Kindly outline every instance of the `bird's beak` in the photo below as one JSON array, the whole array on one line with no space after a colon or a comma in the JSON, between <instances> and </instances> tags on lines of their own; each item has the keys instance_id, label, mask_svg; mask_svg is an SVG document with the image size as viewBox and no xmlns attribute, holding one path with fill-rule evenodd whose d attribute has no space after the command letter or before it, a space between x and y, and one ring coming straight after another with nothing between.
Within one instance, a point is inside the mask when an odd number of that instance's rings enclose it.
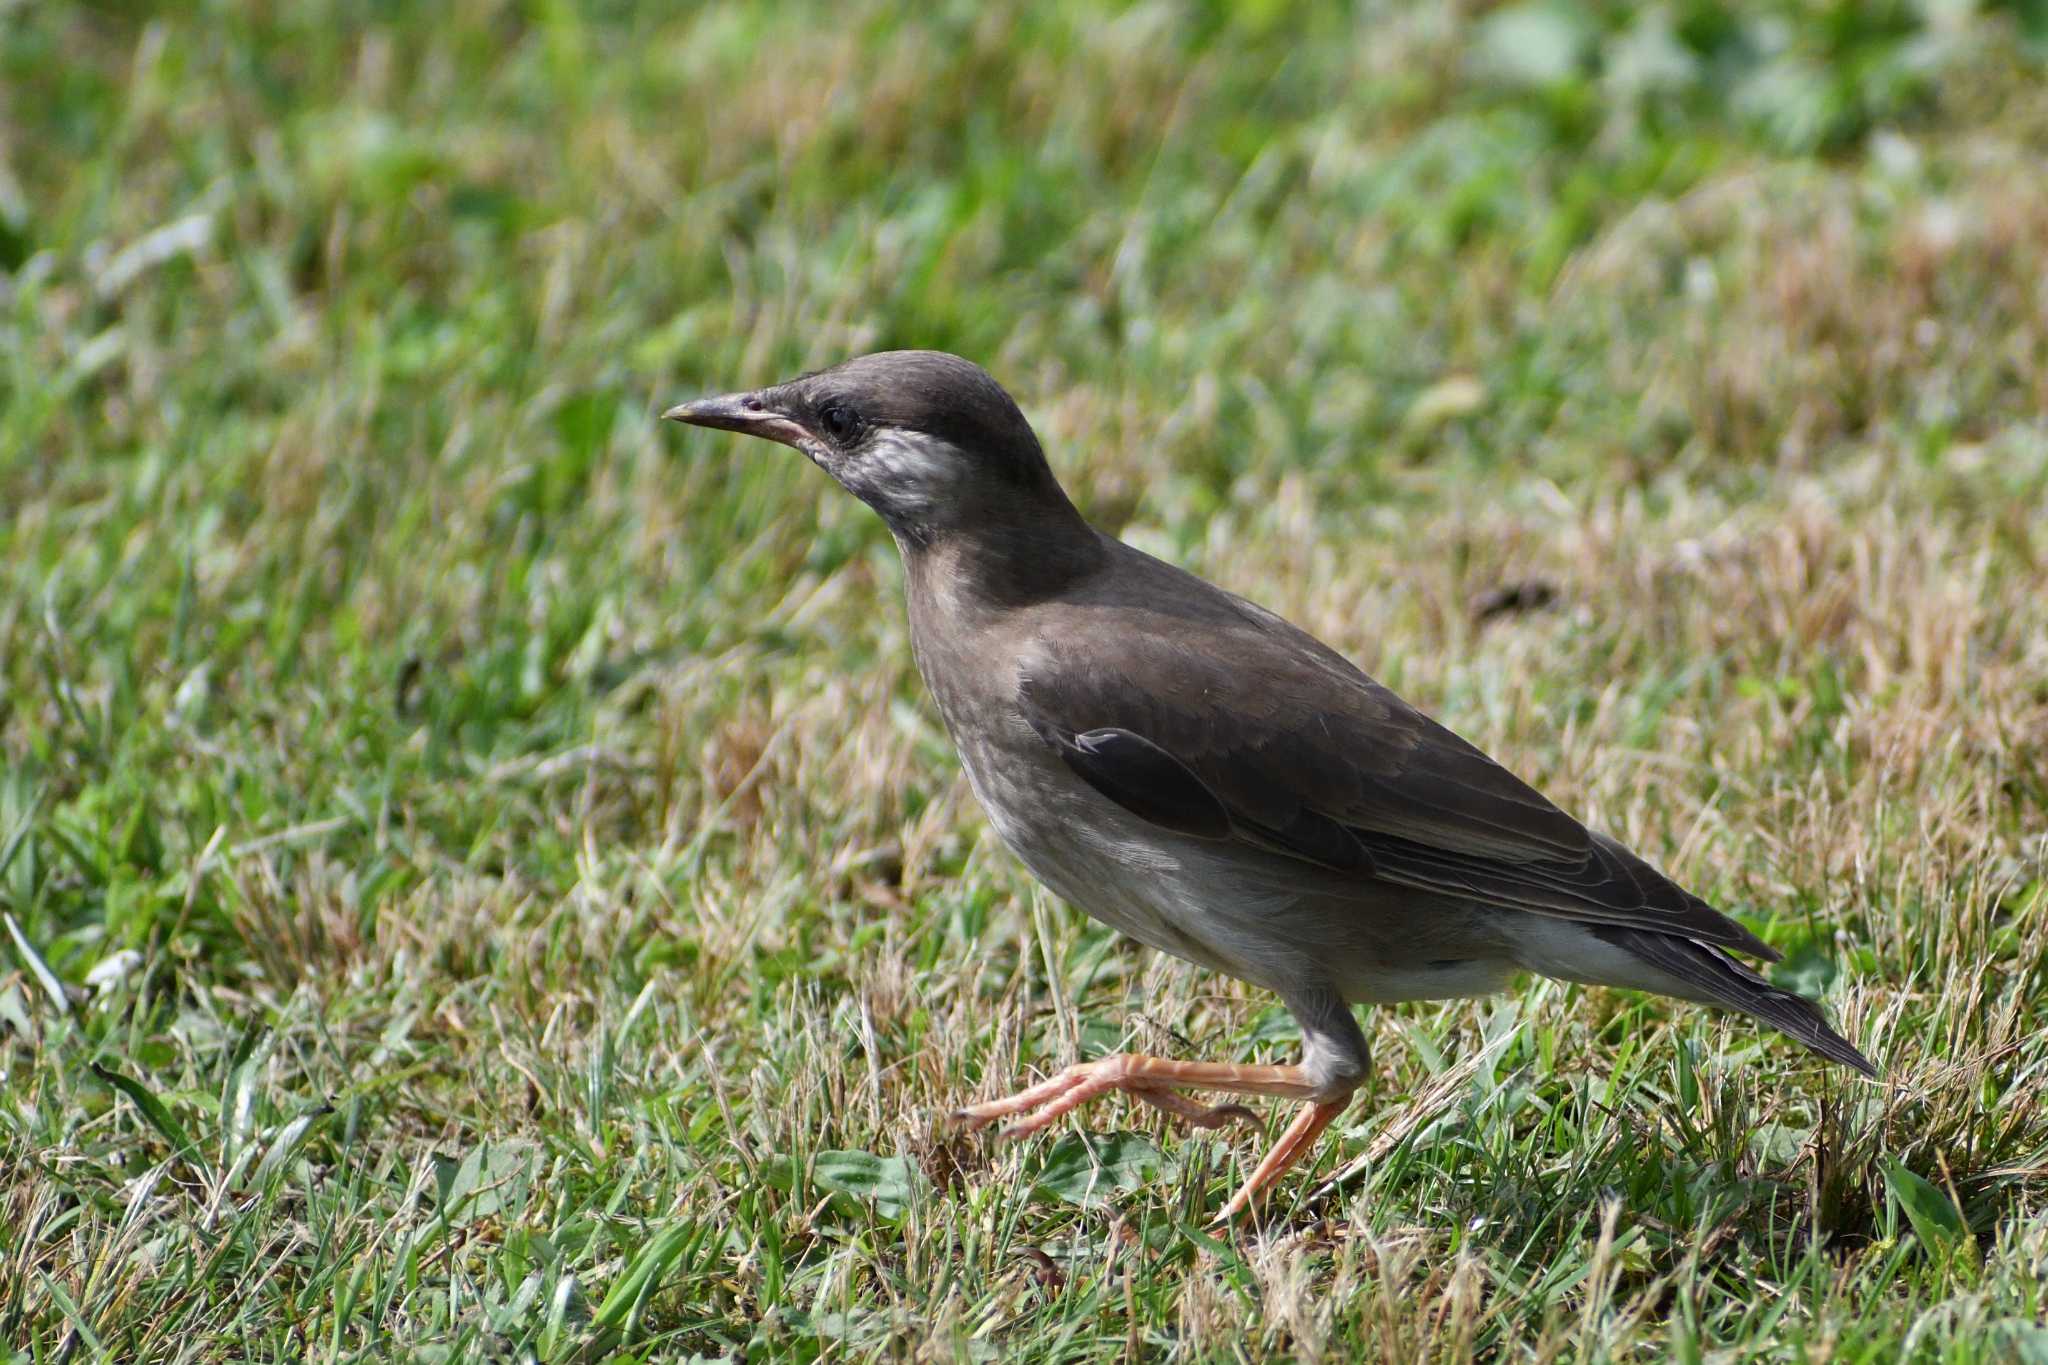
<instances>
[{"instance_id":1,"label":"bird's beak","mask_svg":"<svg viewBox=\"0 0 2048 1365\"><path fill-rule=\"evenodd\" d=\"M800 423L779 409L768 390L738 393L689 401L671 408L662 414L664 419L710 428L733 431L764 438L795 447L810 434Z\"/></svg>"}]
</instances>

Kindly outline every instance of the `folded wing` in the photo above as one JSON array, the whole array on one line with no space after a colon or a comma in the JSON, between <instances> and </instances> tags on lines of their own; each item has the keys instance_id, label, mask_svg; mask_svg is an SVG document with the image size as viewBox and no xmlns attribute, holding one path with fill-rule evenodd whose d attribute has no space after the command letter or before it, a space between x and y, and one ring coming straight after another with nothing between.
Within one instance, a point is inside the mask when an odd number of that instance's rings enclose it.
<instances>
[{"instance_id":1,"label":"folded wing","mask_svg":"<svg viewBox=\"0 0 2048 1365\"><path fill-rule=\"evenodd\" d=\"M1015 701L1028 724L1090 786L1140 817L1193 837L1236 840L1339 872L1536 913L1682 936L1775 960L1764 943L1614 841L1587 829L1466 741L1426 717L1318 642L1269 613L1233 599L1239 616L1221 629L1211 620L1198 632L1177 632L1169 619L1129 632L1115 651L1075 649L1058 630L1042 633L1028 657Z\"/></svg>"}]
</instances>

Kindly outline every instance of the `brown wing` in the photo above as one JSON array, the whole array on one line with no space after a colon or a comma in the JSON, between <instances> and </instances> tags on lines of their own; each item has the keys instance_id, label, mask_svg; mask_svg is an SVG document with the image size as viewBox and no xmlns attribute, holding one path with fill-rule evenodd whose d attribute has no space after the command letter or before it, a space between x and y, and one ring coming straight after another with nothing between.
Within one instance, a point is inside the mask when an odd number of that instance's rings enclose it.
<instances>
[{"instance_id":1,"label":"brown wing","mask_svg":"<svg viewBox=\"0 0 2048 1365\"><path fill-rule=\"evenodd\" d=\"M1240 609L1232 620L1185 621L1125 610L1115 650L1075 648L1075 632L1043 631L1028 654L1016 701L1032 728L1096 789L1146 820L1200 838L1233 839L1339 871L1536 913L1672 933L1774 959L1761 941L1609 838L1592 833L1494 761L1280 618L1230 598Z\"/></svg>"}]
</instances>

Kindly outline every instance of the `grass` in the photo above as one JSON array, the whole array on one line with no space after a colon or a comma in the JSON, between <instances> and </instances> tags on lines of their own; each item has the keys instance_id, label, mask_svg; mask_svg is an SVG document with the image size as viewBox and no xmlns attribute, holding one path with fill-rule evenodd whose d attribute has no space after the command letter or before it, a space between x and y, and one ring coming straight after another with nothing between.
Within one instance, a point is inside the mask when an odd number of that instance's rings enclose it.
<instances>
[{"instance_id":1,"label":"grass","mask_svg":"<svg viewBox=\"0 0 2048 1365\"><path fill-rule=\"evenodd\" d=\"M760 6L304 4L8 6L0 26L0 1349L18 1359L1262 1358L2048 1360L2048 295L2048 97L2039 6L1531 4L1300 12L1282 5ZM1868 1086L1724 1015L1534 980L1500 999L1371 1011L1372 1090L1262 1226L1202 1232L1262 1137L1170 1133L1148 1112L1101 1104L1062 1134L1003 1148L947 1136L938 1116L1025 1073L1122 1045L1219 1058L1285 1057L1291 1028L1256 991L1148 956L1038 893L982 826L910 665L893 551L872 517L795 458L654 424L664 404L889 345L943 346L982 359L1020 396L1085 510L1123 535L1285 612L1754 927L1890 1075Z\"/></svg>"}]
</instances>

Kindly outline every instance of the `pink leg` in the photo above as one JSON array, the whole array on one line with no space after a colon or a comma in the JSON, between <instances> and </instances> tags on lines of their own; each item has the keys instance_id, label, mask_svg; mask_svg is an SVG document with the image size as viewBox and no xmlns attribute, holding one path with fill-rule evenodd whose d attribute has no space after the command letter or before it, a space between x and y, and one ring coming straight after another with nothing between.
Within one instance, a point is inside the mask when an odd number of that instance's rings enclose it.
<instances>
[{"instance_id":1,"label":"pink leg","mask_svg":"<svg viewBox=\"0 0 2048 1365\"><path fill-rule=\"evenodd\" d=\"M1331 1102L1313 1102L1306 1105L1265 1158L1219 1214L1215 1222L1223 1224L1245 1209L1268 1189L1290 1168L1309 1152L1325 1129L1344 1110L1349 1096L1342 1100Z\"/></svg>"},{"instance_id":2,"label":"pink leg","mask_svg":"<svg viewBox=\"0 0 2048 1365\"><path fill-rule=\"evenodd\" d=\"M1069 1067L1046 1081L1004 1098L955 1110L954 1118L972 1131L1000 1118L1027 1115L1005 1132L1009 1137L1038 1130L1087 1100L1112 1090L1156 1091L1173 1086L1285 1098L1312 1098L1319 1088L1302 1067L1177 1061L1136 1054L1118 1054Z\"/></svg>"},{"instance_id":3,"label":"pink leg","mask_svg":"<svg viewBox=\"0 0 2048 1365\"><path fill-rule=\"evenodd\" d=\"M1174 1086L1309 1101L1220 1215L1219 1222L1240 1213L1312 1149L1317 1139L1348 1103L1349 1095L1327 1099L1327 1087L1301 1067L1176 1061L1137 1054L1120 1054L1071 1066L1047 1080L1008 1097L964 1107L953 1116L971 1131L1003 1118L1018 1119L1000 1134L1007 1138L1038 1131L1093 1098L1117 1089L1201 1127L1213 1127L1238 1117L1252 1116L1242 1105L1203 1106L1178 1094Z\"/></svg>"}]
</instances>

